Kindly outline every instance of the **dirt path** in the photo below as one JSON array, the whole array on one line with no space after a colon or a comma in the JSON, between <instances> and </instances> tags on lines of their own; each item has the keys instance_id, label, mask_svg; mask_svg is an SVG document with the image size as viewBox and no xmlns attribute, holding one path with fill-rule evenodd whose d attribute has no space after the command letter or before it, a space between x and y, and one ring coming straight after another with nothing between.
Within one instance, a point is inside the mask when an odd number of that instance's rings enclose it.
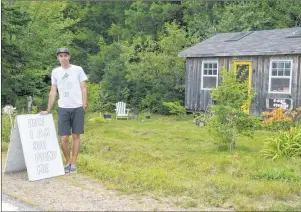
<instances>
[{"instance_id":1,"label":"dirt path","mask_svg":"<svg viewBox=\"0 0 301 212\"><path fill-rule=\"evenodd\" d=\"M128 211L157 210L185 210L172 206L167 203L163 203L148 197L142 197L131 195L119 195L113 191L107 190L102 186L79 174L70 174L53 178L30 182L27 178L27 172L19 172L2 175L2 189L3 193L21 200L37 208L47 211L100 211L104 210L109 211L124 210Z\"/></svg>"}]
</instances>

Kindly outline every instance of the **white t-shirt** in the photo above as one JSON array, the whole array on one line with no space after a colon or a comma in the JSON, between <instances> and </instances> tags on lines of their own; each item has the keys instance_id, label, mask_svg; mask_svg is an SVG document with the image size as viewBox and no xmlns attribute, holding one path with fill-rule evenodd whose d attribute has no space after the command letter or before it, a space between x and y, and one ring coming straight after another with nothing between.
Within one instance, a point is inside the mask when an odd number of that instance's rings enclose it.
<instances>
[{"instance_id":1,"label":"white t-shirt","mask_svg":"<svg viewBox=\"0 0 301 212\"><path fill-rule=\"evenodd\" d=\"M57 86L59 94L59 98L58 103L59 107L64 108L75 108L83 106L82 95L81 89L80 86L80 82L85 81L88 79L84 71L80 66L72 65L67 69L63 69L65 68L60 67L53 69L51 79L52 84Z\"/></svg>"}]
</instances>

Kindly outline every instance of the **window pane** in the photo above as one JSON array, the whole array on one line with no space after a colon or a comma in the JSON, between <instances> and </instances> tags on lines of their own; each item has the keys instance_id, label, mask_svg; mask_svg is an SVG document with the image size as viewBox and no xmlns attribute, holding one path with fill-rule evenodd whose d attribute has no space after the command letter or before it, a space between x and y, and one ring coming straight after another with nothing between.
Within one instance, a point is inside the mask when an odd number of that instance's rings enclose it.
<instances>
[{"instance_id":1,"label":"window pane","mask_svg":"<svg viewBox=\"0 0 301 212\"><path fill-rule=\"evenodd\" d=\"M206 62L204 65L204 68L207 68L208 66L208 64Z\"/></svg>"},{"instance_id":2,"label":"window pane","mask_svg":"<svg viewBox=\"0 0 301 212\"><path fill-rule=\"evenodd\" d=\"M272 76L277 76L277 69L272 69Z\"/></svg>"},{"instance_id":3,"label":"window pane","mask_svg":"<svg viewBox=\"0 0 301 212\"><path fill-rule=\"evenodd\" d=\"M277 63L275 62L272 63L272 68L277 68Z\"/></svg>"},{"instance_id":4,"label":"window pane","mask_svg":"<svg viewBox=\"0 0 301 212\"><path fill-rule=\"evenodd\" d=\"M286 62L288 63L285 63L285 68L290 68L291 63L290 62Z\"/></svg>"},{"instance_id":5,"label":"window pane","mask_svg":"<svg viewBox=\"0 0 301 212\"><path fill-rule=\"evenodd\" d=\"M204 69L204 75L207 75L207 69Z\"/></svg>"},{"instance_id":6,"label":"window pane","mask_svg":"<svg viewBox=\"0 0 301 212\"><path fill-rule=\"evenodd\" d=\"M217 69L214 69L213 71L213 75L217 75Z\"/></svg>"},{"instance_id":7,"label":"window pane","mask_svg":"<svg viewBox=\"0 0 301 212\"><path fill-rule=\"evenodd\" d=\"M283 62L279 62L278 64L278 68L282 69L283 67L284 69L284 63Z\"/></svg>"},{"instance_id":8,"label":"window pane","mask_svg":"<svg viewBox=\"0 0 301 212\"><path fill-rule=\"evenodd\" d=\"M212 70L210 68L208 75L212 75Z\"/></svg>"},{"instance_id":9,"label":"window pane","mask_svg":"<svg viewBox=\"0 0 301 212\"><path fill-rule=\"evenodd\" d=\"M284 76L288 76L288 78L291 74L291 71L289 70L285 70L285 72Z\"/></svg>"},{"instance_id":10,"label":"window pane","mask_svg":"<svg viewBox=\"0 0 301 212\"><path fill-rule=\"evenodd\" d=\"M290 76L290 69L285 69L285 76Z\"/></svg>"},{"instance_id":11,"label":"window pane","mask_svg":"<svg viewBox=\"0 0 301 212\"><path fill-rule=\"evenodd\" d=\"M210 63L209 66L209 68L212 68L212 63Z\"/></svg>"},{"instance_id":12,"label":"window pane","mask_svg":"<svg viewBox=\"0 0 301 212\"><path fill-rule=\"evenodd\" d=\"M284 75L284 71L282 70L278 70L278 76L283 76Z\"/></svg>"},{"instance_id":13,"label":"window pane","mask_svg":"<svg viewBox=\"0 0 301 212\"><path fill-rule=\"evenodd\" d=\"M217 77L203 77L203 88L214 88L216 87Z\"/></svg>"},{"instance_id":14,"label":"window pane","mask_svg":"<svg viewBox=\"0 0 301 212\"><path fill-rule=\"evenodd\" d=\"M274 92L289 92L290 80L291 79L278 79L272 78L271 81L271 91Z\"/></svg>"},{"instance_id":15,"label":"window pane","mask_svg":"<svg viewBox=\"0 0 301 212\"><path fill-rule=\"evenodd\" d=\"M214 63L213 66L213 68L217 68L217 63Z\"/></svg>"}]
</instances>

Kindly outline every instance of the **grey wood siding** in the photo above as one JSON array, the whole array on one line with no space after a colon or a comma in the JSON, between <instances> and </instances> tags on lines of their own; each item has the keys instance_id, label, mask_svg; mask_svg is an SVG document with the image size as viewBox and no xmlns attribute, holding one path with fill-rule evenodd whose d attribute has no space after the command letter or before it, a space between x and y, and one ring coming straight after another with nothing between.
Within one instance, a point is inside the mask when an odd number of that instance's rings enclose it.
<instances>
[{"instance_id":1,"label":"grey wood siding","mask_svg":"<svg viewBox=\"0 0 301 212\"><path fill-rule=\"evenodd\" d=\"M296 106L296 108L301 107L301 53L298 57L298 69L296 70L297 74L297 96L295 108Z\"/></svg>"},{"instance_id":2,"label":"grey wood siding","mask_svg":"<svg viewBox=\"0 0 301 212\"><path fill-rule=\"evenodd\" d=\"M266 105L266 98L289 98L293 99L293 108L301 107L301 54L297 54L293 55L285 55L263 56L256 56L234 57L228 57L206 58L186 58L186 79L185 102L185 106L188 111L192 111L205 110L210 98L210 90L201 90L202 66L202 60L218 60L218 71L219 75L218 79L219 85L221 81L220 72L224 66L229 71L233 71L233 64L234 60L239 61L248 61L252 62L252 86L255 90L257 94L256 98L253 100L252 105L251 113L259 115L262 112L267 110ZM269 86L269 77L270 61L273 60L286 60L284 59L293 60L292 69L291 94L274 94L268 92Z\"/></svg>"}]
</instances>

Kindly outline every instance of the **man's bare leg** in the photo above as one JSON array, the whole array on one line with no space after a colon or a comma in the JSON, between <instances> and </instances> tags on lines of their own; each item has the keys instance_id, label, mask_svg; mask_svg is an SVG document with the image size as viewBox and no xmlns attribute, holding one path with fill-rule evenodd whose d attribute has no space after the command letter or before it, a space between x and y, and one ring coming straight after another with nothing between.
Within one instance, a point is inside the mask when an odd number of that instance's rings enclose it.
<instances>
[{"instance_id":1,"label":"man's bare leg","mask_svg":"<svg viewBox=\"0 0 301 212\"><path fill-rule=\"evenodd\" d=\"M72 157L71 164L76 164L77 159L80 149L80 134L72 134L73 141L72 152Z\"/></svg>"},{"instance_id":2,"label":"man's bare leg","mask_svg":"<svg viewBox=\"0 0 301 212\"><path fill-rule=\"evenodd\" d=\"M61 138L61 142L62 148L65 158L66 164L70 164L70 157L69 142L69 136L62 136Z\"/></svg>"}]
</instances>

